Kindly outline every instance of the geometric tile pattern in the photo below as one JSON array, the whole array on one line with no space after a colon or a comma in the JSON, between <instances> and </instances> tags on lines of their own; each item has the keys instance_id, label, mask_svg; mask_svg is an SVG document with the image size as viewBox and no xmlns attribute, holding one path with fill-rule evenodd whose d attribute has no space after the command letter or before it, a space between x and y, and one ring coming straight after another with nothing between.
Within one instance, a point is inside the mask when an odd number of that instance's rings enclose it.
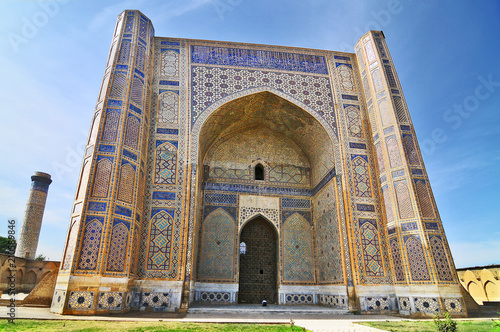
<instances>
[{"instance_id":1,"label":"geometric tile pattern","mask_svg":"<svg viewBox=\"0 0 500 332\"><path fill-rule=\"evenodd\" d=\"M127 64L129 60L131 45L131 44L130 40L124 39L122 42L118 59L118 63L122 63Z\"/></svg>"},{"instance_id":2,"label":"geometric tile pattern","mask_svg":"<svg viewBox=\"0 0 500 332\"><path fill-rule=\"evenodd\" d=\"M447 312L457 314L463 313L463 311L462 300L459 298L444 298L443 301Z\"/></svg>"},{"instance_id":3,"label":"geometric tile pattern","mask_svg":"<svg viewBox=\"0 0 500 332\"><path fill-rule=\"evenodd\" d=\"M237 204L237 195L233 194L213 193L206 193L204 197L204 200L205 204L229 204L233 205Z\"/></svg>"},{"instance_id":4,"label":"geometric tile pattern","mask_svg":"<svg viewBox=\"0 0 500 332\"><path fill-rule=\"evenodd\" d=\"M136 59L136 66L140 71L144 71L145 61L146 56L145 55L146 50L144 46L140 45L139 44L137 48Z\"/></svg>"},{"instance_id":5,"label":"geometric tile pattern","mask_svg":"<svg viewBox=\"0 0 500 332\"><path fill-rule=\"evenodd\" d=\"M161 58L161 70L160 74L163 76L172 77L178 77L179 75L179 55L178 50L167 50L163 51L162 49Z\"/></svg>"},{"instance_id":6,"label":"geometric tile pattern","mask_svg":"<svg viewBox=\"0 0 500 332\"><path fill-rule=\"evenodd\" d=\"M300 214L295 213L286 220L282 228L283 240L283 280L289 282L307 282L314 281L314 277L313 273L314 269L313 257L312 234L312 230L310 225Z\"/></svg>"},{"instance_id":7,"label":"geometric tile pattern","mask_svg":"<svg viewBox=\"0 0 500 332\"><path fill-rule=\"evenodd\" d=\"M355 91L356 89L354 78L352 74L352 67L350 64L346 64L336 63L336 66L338 73L339 82L343 91Z\"/></svg>"},{"instance_id":8,"label":"geometric tile pattern","mask_svg":"<svg viewBox=\"0 0 500 332\"><path fill-rule=\"evenodd\" d=\"M172 233L173 220L170 214L162 210L154 215L151 219L150 224L150 236L148 257L147 264L147 269L154 270L165 270L169 268L170 262L171 241Z\"/></svg>"},{"instance_id":9,"label":"geometric tile pattern","mask_svg":"<svg viewBox=\"0 0 500 332\"><path fill-rule=\"evenodd\" d=\"M431 247L436 269L438 274L439 280L444 281L453 281L453 276L449 264L443 245L440 235L431 235L429 239L430 247Z\"/></svg>"},{"instance_id":10,"label":"geometric tile pattern","mask_svg":"<svg viewBox=\"0 0 500 332\"><path fill-rule=\"evenodd\" d=\"M159 97L158 118L158 125L167 124L175 124L178 122L178 118L179 98L177 93L170 91L160 93Z\"/></svg>"},{"instance_id":11,"label":"geometric tile pattern","mask_svg":"<svg viewBox=\"0 0 500 332\"><path fill-rule=\"evenodd\" d=\"M93 301L94 296L94 292L86 291L72 291L70 294L68 302L68 309L77 310L87 310L91 309Z\"/></svg>"},{"instance_id":12,"label":"geometric tile pattern","mask_svg":"<svg viewBox=\"0 0 500 332\"><path fill-rule=\"evenodd\" d=\"M285 304L314 304L314 295L312 294L285 294Z\"/></svg>"},{"instance_id":13,"label":"geometric tile pattern","mask_svg":"<svg viewBox=\"0 0 500 332\"><path fill-rule=\"evenodd\" d=\"M391 200L388 186L387 185L382 188L382 190L383 196L387 222L389 223L393 221L394 219L394 215L392 205L392 200Z\"/></svg>"},{"instance_id":14,"label":"geometric tile pattern","mask_svg":"<svg viewBox=\"0 0 500 332\"><path fill-rule=\"evenodd\" d=\"M400 124L401 123L408 123L408 121L406 113L401 97L397 96L393 96L394 106L395 104L396 113Z\"/></svg>"},{"instance_id":15,"label":"geometric tile pattern","mask_svg":"<svg viewBox=\"0 0 500 332\"><path fill-rule=\"evenodd\" d=\"M168 293L156 292L145 292L143 293L142 294L142 305L140 306L146 307L159 308L163 308L168 307L169 303L169 297L170 297Z\"/></svg>"},{"instance_id":16,"label":"geometric tile pattern","mask_svg":"<svg viewBox=\"0 0 500 332\"><path fill-rule=\"evenodd\" d=\"M279 73L267 71L210 67L201 67L192 66L192 75L196 80L193 85L192 96L193 96L192 119L193 125L206 108L218 100L239 91L264 85L279 89L294 99L298 100L314 109L325 118L328 123L335 124L334 112L332 111L333 101L331 101L331 95L328 78L315 76L288 74L285 76ZM325 99L330 101L325 104Z\"/></svg>"},{"instance_id":17,"label":"geometric tile pattern","mask_svg":"<svg viewBox=\"0 0 500 332\"><path fill-rule=\"evenodd\" d=\"M113 271L120 272L124 270L128 240L128 229L122 222L113 226L109 249L107 257L107 271Z\"/></svg>"},{"instance_id":18,"label":"geometric tile pattern","mask_svg":"<svg viewBox=\"0 0 500 332\"><path fill-rule=\"evenodd\" d=\"M62 309L63 307L66 295L66 291L56 290L55 290L51 306L51 310L53 311L57 311L54 309Z\"/></svg>"},{"instance_id":19,"label":"geometric tile pattern","mask_svg":"<svg viewBox=\"0 0 500 332\"><path fill-rule=\"evenodd\" d=\"M360 228L361 240L363 247L364 258L366 273L369 276L382 276L384 273L382 259L381 261L380 247L378 237L378 232L376 226L376 220L366 219L359 219Z\"/></svg>"},{"instance_id":20,"label":"geometric tile pattern","mask_svg":"<svg viewBox=\"0 0 500 332\"><path fill-rule=\"evenodd\" d=\"M102 230L102 224L97 220L93 220L85 226L85 234L83 238L83 245L81 250L79 262L78 269L90 270L94 270L96 268Z\"/></svg>"},{"instance_id":21,"label":"geometric tile pattern","mask_svg":"<svg viewBox=\"0 0 500 332\"><path fill-rule=\"evenodd\" d=\"M106 158L102 158L97 164L94 179L92 194L93 197L102 197L104 198L108 196L108 191L109 183L111 176L112 166L112 162Z\"/></svg>"},{"instance_id":22,"label":"geometric tile pattern","mask_svg":"<svg viewBox=\"0 0 500 332\"><path fill-rule=\"evenodd\" d=\"M124 140L124 145L130 147L134 149L137 149L138 141L139 137L140 125L139 119L135 116L129 115L128 118L127 123L127 127Z\"/></svg>"},{"instance_id":23,"label":"geometric tile pattern","mask_svg":"<svg viewBox=\"0 0 500 332\"><path fill-rule=\"evenodd\" d=\"M402 141L403 139L403 145L407 159L409 164L413 166L417 166L420 165L418 155L418 151L416 150L412 135L408 134L403 134Z\"/></svg>"},{"instance_id":24,"label":"geometric tile pattern","mask_svg":"<svg viewBox=\"0 0 500 332\"><path fill-rule=\"evenodd\" d=\"M122 72L116 71L114 74L114 78L113 83L110 94L111 97L118 98L122 98L124 92L127 74L126 72Z\"/></svg>"},{"instance_id":25,"label":"geometric tile pattern","mask_svg":"<svg viewBox=\"0 0 500 332\"><path fill-rule=\"evenodd\" d=\"M435 215L433 205L430 197L428 188L425 180L417 179L419 180L415 180L417 196L422 213L423 218L435 218Z\"/></svg>"},{"instance_id":26,"label":"geometric tile pattern","mask_svg":"<svg viewBox=\"0 0 500 332\"><path fill-rule=\"evenodd\" d=\"M171 144L167 142L160 146L156 150L156 156L155 179L155 183L160 184L176 184L177 153L177 149Z\"/></svg>"},{"instance_id":27,"label":"geometric tile pattern","mask_svg":"<svg viewBox=\"0 0 500 332\"><path fill-rule=\"evenodd\" d=\"M241 227L244 223L255 215L259 214L263 216L272 223L279 229L279 209L266 208L246 207L240 207L239 212L239 226Z\"/></svg>"},{"instance_id":28,"label":"geometric tile pattern","mask_svg":"<svg viewBox=\"0 0 500 332\"><path fill-rule=\"evenodd\" d=\"M231 303L232 301L232 297L230 292L217 292L205 291L201 291L196 293L196 301L204 302L217 303Z\"/></svg>"},{"instance_id":29,"label":"geometric tile pattern","mask_svg":"<svg viewBox=\"0 0 500 332\"><path fill-rule=\"evenodd\" d=\"M426 281L430 280L430 276L428 270L426 260L421 242L418 236L405 236L405 242L406 250L408 257L409 266L413 282L414 281Z\"/></svg>"},{"instance_id":30,"label":"geometric tile pattern","mask_svg":"<svg viewBox=\"0 0 500 332\"><path fill-rule=\"evenodd\" d=\"M390 164L391 168L394 168L402 166L402 161L400 153L399 146L394 136L390 136L386 141L388 152Z\"/></svg>"},{"instance_id":31,"label":"geometric tile pattern","mask_svg":"<svg viewBox=\"0 0 500 332\"><path fill-rule=\"evenodd\" d=\"M363 138L363 129L361 119L360 112L358 108L354 106L350 106L345 108L345 113L346 115L349 135L350 136L352 137Z\"/></svg>"},{"instance_id":32,"label":"geometric tile pattern","mask_svg":"<svg viewBox=\"0 0 500 332\"><path fill-rule=\"evenodd\" d=\"M299 199L287 198L283 197L281 200L282 206L282 208L293 208L306 209L310 209L311 207L311 201L307 199Z\"/></svg>"},{"instance_id":33,"label":"geometric tile pattern","mask_svg":"<svg viewBox=\"0 0 500 332\"><path fill-rule=\"evenodd\" d=\"M375 145L377 158L378 162L379 169L379 173L381 173L385 172L385 166L383 153L382 149L382 145L380 142Z\"/></svg>"},{"instance_id":34,"label":"geometric tile pattern","mask_svg":"<svg viewBox=\"0 0 500 332\"><path fill-rule=\"evenodd\" d=\"M367 157L362 155L351 155L354 184L355 192L356 192L356 196L361 197L372 197L370 182L370 178Z\"/></svg>"},{"instance_id":35,"label":"geometric tile pattern","mask_svg":"<svg viewBox=\"0 0 500 332\"><path fill-rule=\"evenodd\" d=\"M319 303L323 305L340 308L347 308L347 301L345 296L341 295L320 294L319 297Z\"/></svg>"},{"instance_id":36,"label":"geometric tile pattern","mask_svg":"<svg viewBox=\"0 0 500 332\"><path fill-rule=\"evenodd\" d=\"M390 126L393 122L393 117L392 117L390 108L386 98L385 98L379 101L379 110L382 122L383 127ZM393 166L391 167L395 167L397 166Z\"/></svg>"},{"instance_id":37,"label":"geometric tile pattern","mask_svg":"<svg viewBox=\"0 0 500 332\"><path fill-rule=\"evenodd\" d=\"M106 115L106 118L102 135L101 141L106 142L115 142L117 137L118 129L120 118L120 112L119 114L118 110L115 110L109 111L109 109Z\"/></svg>"},{"instance_id":38,"label":"geometric tile pattern","mask_svg":"<svg viewBox=\"0 0 500 332\"><path fill-rule=\"evenodd\" d=\"M340 233L340 226L337 217L337 209L333 189L333 185L328 185L317 197L314 201L313 210L316 245L316 267L318 270L318 281L321 283L340 283L344 282L344 273L342 261L342 248L340 244L342 240Z\"/></svg>"},{"instance_id":39,"label":"geometric tile pattern","mask_svg":"<svg viewBox=\"0 0 500 332\"><path fill-rule=\"evenodd\" d=\"M143 99L143 93L144 81L139 77L135 75L132 82L132 86L130 94L130 98L137 106L142 107Z\"/></svg>"},{"instance_id":40,"label":"geometric tile pattern","mask_svg":"<svg viewBox=\"0 0 500 332\"><path fill-rule=\"evenodd\" d=\"M402 262L400 250L399 245L397 238L393 238L395 239L390 240L390 247L392 255L393 265L394 270L397 282L398 281L405 281L405 276L403 262Z\"/></svg>"},{"instance_id":41,"label":"geometric tile pattern","mask_svg":"<svg viewBox=\"0 0 500 332\"><path fill-rule=\"evenodd\" d=\"M235 245L236 227L233 219L224 209L217 209L209 214L205 219L203 223L203 227L200 258L199 277L200 281L213 280L233 280L234 252Z\"/></svg>"},{"instance_id":42,"label":"geometric tile pattern","mask_svg":"<svg viewBox=\"0 0 500 332\"><path fill-rule=\"evenodd\" d=\"M399 211L400 219L408 219L414 217L414 213L411 200L409 191L407 186L406 181L400 181L394 183L395 187L396 197L398 205Z\"/></svg>"},{"instance_id":43,"label":"geometric tile pattern","mask_svg":"<svg viewBox=\"0 0 500 332\"><path fill-rule=\"evenodd\" d=\"M367 311L371 311L390 310L391 305L388 298L386 297L367 297L366 300L366 309Z\"/></svg>"},{"instance_id":44,"label":"geometric tile pattern","mask_svg":"<svg viewBox=\"0 0 500 332\"><path fill-rule=\"evenodd\" d=\"M80 223L79 218L74 218L78 220L72 222L66 246L66 250L62 268L61 270L68 270L71 266L73 260L74 250L76 245L79 229Z\"/></svg>"},{"instance_id":45,"label":"geometric tile pattern","mask_svg":"<svg viewBox=\"0 0 500 332\"><path fill-rule=\"evenodd\" d=\"M426 298L414 298L415 307L418 313L419 312L433 314L439 311L439 305L437 299L433 298L429 298L425 297Z\"/></svg>"},{"instance_id":46,"label":"geometric tile pattern","mask_svg":"<svg viewBox=\"0 0 500 332\"><path fill-rule=\"evenodd\" d=\"M103 309L118 310L122 308L123 293L121 292L101 292L99 296L98 309Z\"/></svg>"},{"instance_id":47,"label":"geometric tile pattern","mask_svg":"<svg viewBox=\"0 0 500 332\"><path fill-rule=\"evenodd\" d=\"M132 203L133 197L135 190L135 169L130 163L126 163L121 166L119 183L118 190L117 199L123 202Z\"/></svg>"},{"instance_id":48,"label":"geometric tile pattern","mask_svg":"<svg viewBox=\"0 0 500 332\"><path fill-rule=\"evenodd\" d=\"M411 310L411 306L409 297L399 297L398 300L399 306L399 310L402 311L409 311Z\"/></svg>"}]
</instances>

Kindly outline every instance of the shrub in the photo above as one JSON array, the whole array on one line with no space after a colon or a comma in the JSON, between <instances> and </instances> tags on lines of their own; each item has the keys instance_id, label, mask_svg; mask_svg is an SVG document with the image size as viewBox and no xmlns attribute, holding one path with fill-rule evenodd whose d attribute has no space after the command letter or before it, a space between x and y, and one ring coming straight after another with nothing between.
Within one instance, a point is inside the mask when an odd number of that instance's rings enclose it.
<instances>
[{"instance_id":1,"label":"shrub","mask_svg":"<svg viewBox=\"0 0 500 332\"><path fill-rule=\"evenodd\" d=\"M445 311L443 315L444 317L444 321L440 319L439 315L437 312L434 318L434 322L438 331L441 332L454 332L458 331L457 324L451 317L449 313Z\"/></svg>"}]
</instances>

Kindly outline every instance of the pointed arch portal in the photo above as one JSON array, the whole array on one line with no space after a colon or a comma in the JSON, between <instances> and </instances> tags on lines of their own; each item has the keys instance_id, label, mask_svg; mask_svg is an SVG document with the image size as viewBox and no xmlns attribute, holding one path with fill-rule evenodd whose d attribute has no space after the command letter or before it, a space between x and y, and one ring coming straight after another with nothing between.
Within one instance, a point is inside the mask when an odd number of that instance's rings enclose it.
<instances>
[{"instance_id":1,"label":"pointed arch portal","mask_svg":"<svg viewBox=\"0 0 500 332\"><path fill-rule=\"evenodd\" d=\"M245 243L245 251L239 253L239 284L238 303L260 303L265 300L269 303L277 303L277 258L278 238L273 226L263 218L259 216L250 221L243 227L240 237L240 244Z\"/></svg>"}]
</instances>

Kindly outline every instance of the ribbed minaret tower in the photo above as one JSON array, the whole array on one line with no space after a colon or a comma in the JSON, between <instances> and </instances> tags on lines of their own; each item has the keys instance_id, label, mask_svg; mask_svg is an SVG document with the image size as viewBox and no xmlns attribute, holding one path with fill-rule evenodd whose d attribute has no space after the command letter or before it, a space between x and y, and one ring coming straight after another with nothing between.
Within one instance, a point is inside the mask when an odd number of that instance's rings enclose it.
<instances>
[{"instance_id":1,"label":"ribbed minaret tower","mask_svg":"<svg viewBox=\"0 0 500 332\"><path fill-rule=\"evenodd\" d=\"M52 182L51 177L49 174L41 172L36 172L31 178L32 182L28 200L26 206L25 213L15 256L30 259L35 259L35 258L40 232L47 196L49 186Z\"/></svg>"}]
</instances>

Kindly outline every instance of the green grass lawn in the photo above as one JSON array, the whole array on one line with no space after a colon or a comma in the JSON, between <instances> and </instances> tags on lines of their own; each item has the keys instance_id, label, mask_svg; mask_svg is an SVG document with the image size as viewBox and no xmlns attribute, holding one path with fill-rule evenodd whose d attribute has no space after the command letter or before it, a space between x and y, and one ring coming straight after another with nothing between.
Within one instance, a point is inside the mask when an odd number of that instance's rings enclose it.
<instances>
[{"instance_id":1,"label":"green grass lawn","mask_svg":"<svg viewBox=\"0 0 500 332\"><path fill-rule=\"evenodd\" d=\"M437 328L432 320L423 320L421 321L396 321L374 322L358 322L358 324L372 327L388 331L421 332L436 332ZM500 332L500 327L495 327L495 323L490 319L483 319L485 320L463 321L457 321L458 332L491 332L495 331Z\"/></svg>"},{"instance_id":2,"label":"green grass lawn","mask_svg":"<svg viewBox=\"0 0 500 332\"><path fill-rule=\"evenodd\" d=\"M140 322L106 321L58 320L35 320L17 319L14 324L10 323L6 320L2 319L0 322L0 331L31 331L35 332L74 331L90 332L99 331L132 331L136 332L177 331L220 331L224 332L235 331L243 331L290 332L290 324L225 324L174 322ZM293 331L298 332L303 331L301 327L294 326Z\"/></svg>"}]
</instances>

